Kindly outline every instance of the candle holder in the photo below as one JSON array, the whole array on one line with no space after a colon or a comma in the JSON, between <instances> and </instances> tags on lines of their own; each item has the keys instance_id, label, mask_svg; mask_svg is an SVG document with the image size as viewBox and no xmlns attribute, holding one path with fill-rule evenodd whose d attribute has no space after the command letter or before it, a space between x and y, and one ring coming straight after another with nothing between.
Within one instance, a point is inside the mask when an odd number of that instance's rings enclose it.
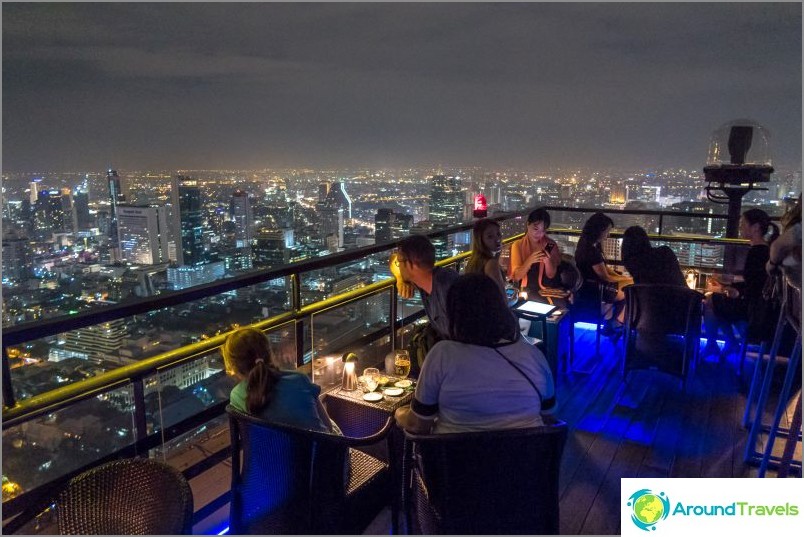
<instances>
[{"instance_id":1,"label":"candle holder","mask_svg":"<svg viewBox=\"0 0 804 537\"><path fill-rule=\"evenodd\" d=\"M356 372L356 364L359 358L354 353L348 352L342 356L343 365L342 390L351 391L358 389L358 384Z\"/></svg>"},{"instance_id":2,"label":"candle holder","mask_svg":"<svg viewBox=\"0 0 804 537\"><path fill-rule=\"evenodd\" d=\"M685 281L687 286L691 289L695 290L698 282L698 276L699 276L697 271L693 269L688 269L685 274Z\"/></svg>"}]
</instances>

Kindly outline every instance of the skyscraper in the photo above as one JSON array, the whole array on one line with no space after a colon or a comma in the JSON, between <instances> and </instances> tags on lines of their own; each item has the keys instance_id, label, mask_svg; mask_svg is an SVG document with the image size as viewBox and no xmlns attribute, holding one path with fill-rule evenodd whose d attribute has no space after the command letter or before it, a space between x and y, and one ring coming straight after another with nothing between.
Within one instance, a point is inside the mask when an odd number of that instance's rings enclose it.
<instances>
[{"instance_id":1,"label":"skyscraper","mask_svg":"<svg viewBox=\"0 0 804 537\"><path fill-rule=\"evenodd\" d=\"M331 206L343 208L344 218L351 220L352 218L352 204L351 200L346 192L345 185L343 182L336 182L332 184L326 197L325 203Z\"/></svg>"},{"instance_id":2,"label":"skyscraper","mask_svg":"<svg viewBox=\"0 0 804 537\"><path fill-rule=\"evenodd\" d=\"M37 178L30 182L29 189L29 199L31 207L35 206L38 199L40 188L39 186L42 180L41 178Z\"/></svg>"},{"instance_id":3,"label":"skyscraper","mask_svg":"<svg viewBox=\"0 0 804 537\"><path fill-rule=\"evenodd\" d=\"M335 248L342 248L344 244L344 211L341 207L324 203L319 206L318 211L320 219L320 235L324 245L328 245L327 237L335 238L333 242Z\"/></svg>"},{"instance_id":4,"label":"skyscraper","mask_svg":"<svg viewBox=\"0 0 804 537\"><path fill-rule=\"evenodd\" d=\"M452 176L436 175L432 177L430 200L429 218L435 228L441 228L450 227L459 224L462 220L464 208L464 195L459 186L456 178Z\"/></svg>"},{"instance_id":5,"label":"skyscraper","mask_svg":"<svg viewBox=\"0 0 804 537\"><path fill-rule=\"evenodd\" d=\"M156 264L168 261L168 227L166 209L160 206L140 206L118 205L118 222L121 257L123 261L138 264Z\"/></svg>"},{"instance_id":6,"label":"skyscraper","mask_svg":"<svg viewBox=\"0 0 804 537\"><path fill-rule=\"evenodd\" d=\"M117 219L117 206L122 203L126 202L126 189L121 178L116 170L110 169L107 172L107 181L109 190L110 208L110 216L109 231L110 245L113 250L117 248L119 243Z\"/></svg>"},{"instance_id":7,"label":"skyscraper","mask_svg":"<svg viewBox=\"0 0 804 537\"><path fill-rule=\"evenodd\" d=\"M395 215L392 209L384 208L380 208L375 215L375 242L378 243L387 242L393 239L393 226L395 223Z\"/></svg>"},{"instance_id":8,"label":"skyscraper","mask_svg":"<svg viewBox=\"0 0 804 537\"><path fill-rule=\"evenodd\" d=\"M33 220L35 237L39 240L48 240L55 233L64 233L64 212L62 208L62 203L60 195L58 191L53 191L43 190L39 192L38 198L33 210L34 216Z\"/></svg>"},{"instance_id":9,"label":"skyscraper","mask_svg":"<svg viewBox=\"0 0 804 537\"><path fill-rule=\"evenodd\" d=\"M208 262L203 247L203 232L202 195L196 180L182 175L172 177L172 187L171 192L173 211L173 235L176 242L176 261L178 265L198 266Z\"/></svg>"},{"instance_id":10,"label":"skyscraper","mask_svg":"<svg viewBox=\"0 0 804 537\"><path fill-rule=\"evenodd\" d=\"M245 192L241 190L237 190L232 195L230 202L230 216L236 225L235 230L235 246L239 248L250 246L253 238L253 219L251 203L249 195Z\"/></svg>"},{"instance_id":11,"label":"skyscraper","mask_svg":"<svg viewBox=\"0 0 804 537\"><path fill-rule=\"evenodd\" d=\"M85 183L75 188L73 194L73 206L75 211L77 224L77 230L85 230L93 227L93 221L89 211L89 193Z\"/></svg>"}]
</instances>

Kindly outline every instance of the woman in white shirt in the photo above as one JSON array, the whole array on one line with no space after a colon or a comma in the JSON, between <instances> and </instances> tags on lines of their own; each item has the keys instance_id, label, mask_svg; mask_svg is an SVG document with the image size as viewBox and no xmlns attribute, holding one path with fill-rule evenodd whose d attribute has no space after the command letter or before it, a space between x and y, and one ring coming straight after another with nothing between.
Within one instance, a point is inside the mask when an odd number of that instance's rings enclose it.
<instances>
[{"instance_id":1,"label":"woman in white shirt","mask_svg":"<svg viewBox=\"0 0 804 537\"><path fill-rule=\"evenodd\" d=\"M543 425L542 412L551 410L555 404L554 382L550 368L542 352L521 340L516 319L508 307L494 281L482 274L467 274L457 279L449 291L447 305L450 322L450 339L439 342L430 350L422 367L412 405L396 411L397 422L407 430L419 433L444 433L533 427Z\"/></svg>"}]
</instances>

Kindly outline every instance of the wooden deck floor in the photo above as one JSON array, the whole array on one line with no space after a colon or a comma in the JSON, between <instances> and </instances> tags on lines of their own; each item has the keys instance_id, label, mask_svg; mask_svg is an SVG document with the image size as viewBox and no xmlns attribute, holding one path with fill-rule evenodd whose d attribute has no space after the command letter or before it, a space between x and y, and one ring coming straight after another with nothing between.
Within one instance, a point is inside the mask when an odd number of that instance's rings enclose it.
<instances>
[{"instance_id":1,"label":"wooden deck floor","mask_svg":"<svg viewBox=\"0 0 804 537\"><path fill-rule=\"evenodd\" d=\"M742 382L737 378L735 361L702 361L683 390L677 378L655 371L633 371L626 384L621 373L623 346L621 342L614 348L606 337L601 342L601 358L594 359L594 331L576 329L578 356L573 366L590 372L558 373L557 395L561 405L556 415L569 423L570 430L561 469L560 489L561 533L566 535L581 534L620 534L620 478L627 477L747 478L757 476L757 468L742 462L748 433L741 425L753 361L747 360ZM774 402L768 409L763 423L769 423ZM782 439L775 443L781 453ZM800 460L800 446L795 457Z\"/></svg>"},{"instance_id":2,"label":"wooden deck floor","mask_svg":"<svg viewBox=\"0 0 804 537\"><path fill-rule=\"evenodd\" d=\"M579 324L576 330L576 349L575 372L560 372L557 379L558 416L569 424L569 433L561 468L560 485L561 535L590 534L611 535L620 533L620 479L624 477L709 477L746 478L757 477L757 467L742 463L748 432L741 425L753 361L747 360L742 382L736 377L736 356L725 362L702 360L682 391L678 378L652 371L633 371L626 384L621 373L623 346L621 340L615 348L606 337L601 340L601 358L594 358L594 330L583 330ZM390 512L386 509L365 532L374 534L390 534ZM763 423L770 423L775 401L768 405ZM775 443L779 454L784 442L782 438ZM801 448L799 444L794 458L801 460ZM785 427L793 414L789 413L782 421ZM756 449L763 449L761 437ZM775 473L770 471L768 477L775 478Z\"/></svg>"}]
</instances>

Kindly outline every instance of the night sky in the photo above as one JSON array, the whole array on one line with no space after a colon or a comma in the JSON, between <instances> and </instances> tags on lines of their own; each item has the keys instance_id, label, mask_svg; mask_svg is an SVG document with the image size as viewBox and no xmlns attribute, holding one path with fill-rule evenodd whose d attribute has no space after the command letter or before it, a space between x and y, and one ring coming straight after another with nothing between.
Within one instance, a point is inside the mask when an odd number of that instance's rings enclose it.
<instances>
[{"instance_id":1,"label":"night sky","mask_svg":"<svg viewBox=\"0 0 804 537\"><path fill-rule=\"evenodd\" d=\"M802 83L801 3L566 4L404 3L308 4L246 3L2 4L3 171L92 171L112 166L122 169L249 169L269 167L325 167L472 166L544 169L557 167L636 168L659 166L703 168L711 131L731 119L752 118L771 130L775 166L801 169Z\"/></svg>"}]
</instances>

